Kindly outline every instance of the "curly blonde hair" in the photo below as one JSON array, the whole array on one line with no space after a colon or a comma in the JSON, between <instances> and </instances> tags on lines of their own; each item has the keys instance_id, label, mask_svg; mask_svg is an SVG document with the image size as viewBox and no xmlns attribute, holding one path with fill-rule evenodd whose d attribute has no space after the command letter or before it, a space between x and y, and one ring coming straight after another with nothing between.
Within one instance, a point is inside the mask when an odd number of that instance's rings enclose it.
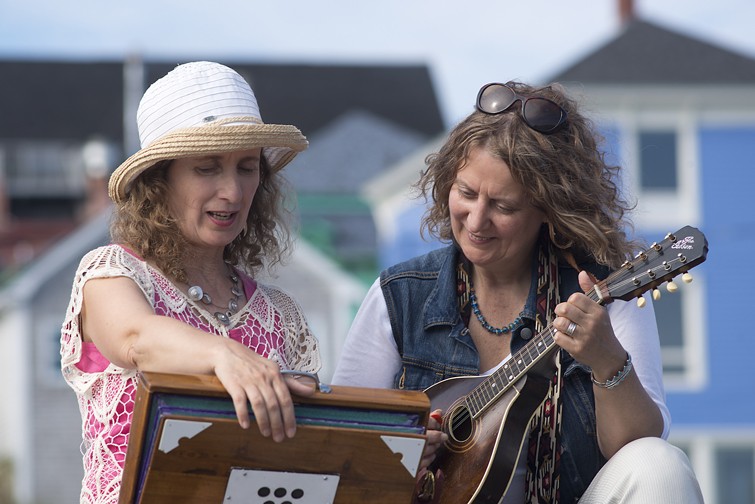
<instances>
[{"instance_id":1,"label":"curly blonde hair","mask_svg":"<svg viewBox=\"0 0 755 504\"><path fill-rule=\"evenodd\" d=\"M166 197L169 190L166 178L167 169L173 160L165 160L146 170L134 180L124 201L116 206L110 228L111 239L115 243L126 245L146 260L154 262L161 271L176 280L187 282L184 266L188 244L180 231L175 218L169 211ZM260 161L260 182L247 218L246 229L225 247L224 255L226 260L253 274L264 266L269 268L278 263L282 263L291 250L291 230L293 213L285 207L286 181L279 173L272 173L264 155Z\"/></svg>"},{"instance_id":2,"label":"curly blonde hair","mask_svg":"<svg viewBox=\"0 0 755 504\"><path fill-rule=\"evenodd\" d=\"M527 126L520 114L522 104L518 102L502 113L493 115L476 110L454 128L440 151L427 157L426 167L415 187L431 204L422 220L422 230L446 242L453 241L448 203L449 194L458 172L465 164L472 149L482 147L508 165L514 179L521 184L535 206L544 212L548 221L548 235L557 248L571 253L580 260L590 259L613 268L620 266L632 252L636 244L628 239L625 228L632 228L625 214L633 208L622 196L617 185L620 167L607 164L599 146L602 139L595 131L591 122L578 111L577 103L568 96L561 85L555 84L538 88L511 81L508 85L520 95L545 97L559 104L569 114L566 123L559 131L548 135L537 132Z\"/></svg>"}]
</instances>

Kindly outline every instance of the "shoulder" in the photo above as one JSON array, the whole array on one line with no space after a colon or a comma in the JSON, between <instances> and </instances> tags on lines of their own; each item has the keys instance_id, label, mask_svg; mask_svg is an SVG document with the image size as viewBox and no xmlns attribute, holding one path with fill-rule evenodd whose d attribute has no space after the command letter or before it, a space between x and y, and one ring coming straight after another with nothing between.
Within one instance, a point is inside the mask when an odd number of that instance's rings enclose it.
<instances>
[{"instance_id":1,"label":"shoulder","mask_svg":"<svg viewBox=\"0 0 755 504\"><path fill-rule=\"evenodd\" d=\"M111 244L90 251L81 260L75 276L74 287L82 288L88 280L122 277L128 278L135 282L149 300L155 290L154 280L146 263L127 249L119 245Z\"/></svg>"},{"instance_id":2,"label":"shoulder","mask_svg":"<svg viewBox=\"0 0 755 504\"><path fill-rule=\"evenodd\" d=\"M396 264L385 269L380 275L381 282L384 283L394 279L408 276L421 277L425 277L430 276L437 277L439 271L451 264L455 264L458 253L458 249L453 245L449 245Z\"/></svg>"},{"instance_id":3,"label":"shoulder","mask_svg":"<svg viewBox=\"0 0 755 504\"><path fill-rule=\"evenodd\" d=\"M125 273L132 273L133 274L137 271L144 271L146 268L146 263L122 246L114 244L110 244L92 250L84 255L79 265L79 272L99 272L99 276L121 276ZM108 273L116 273L116 275L108 275ZM132 276L131 274L125 276Z\"/></svg>"},{"instance_id":4,"label":"shoulder","mask_svg":"<svg viewBox=\"0 0 755 504\"><path fill-rule=\"evenodd\" d=\"M256 283L257 289L272 299L293 299L293 296L287 292L287 291L276 285L257 281Z\"/></svg>"},{"instance_id":5,"label":"shoulder","mask_svg":"<svg viewBox=\"0 0 755 504\"><path fill-rule=\"evenodd\" d=\"M299 317L303 316L303 312L298 301L290 293L276 285L272 284L257 282L257 292L265 296L273 307L288 317L293 316Z\"/></svg>"}]
</instances>

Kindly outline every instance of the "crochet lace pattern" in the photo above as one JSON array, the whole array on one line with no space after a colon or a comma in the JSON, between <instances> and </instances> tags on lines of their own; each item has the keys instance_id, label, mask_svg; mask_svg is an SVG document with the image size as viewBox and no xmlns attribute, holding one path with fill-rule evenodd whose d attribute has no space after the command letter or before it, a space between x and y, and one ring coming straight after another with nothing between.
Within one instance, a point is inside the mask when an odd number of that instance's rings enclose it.
<instances>
[{"instance_id":1,"label":"crochet lace pattern","mask_svg":"<svg viewBox=\"0 0 755 504\"><path fill-rule=\"evenodd\" d=\"M64 378L76 393L82 418L82 450L84 470L80 503L85 504L117 504L131 423L136 389L136 370L121 368L107 361L92 344L83 342L80 329L83 287L86 281L97 278L128 277L137 284L156 313L180 320L209 333L239 341L259 354L277 363L281 368L317 372L321 366L317 341L308 326L301 308L295 300L279 288L259 283L243 308L231 318L231 325L226 327L201 305L190 300L159 271L118 245L108 245L89 252L81 261L75 276L70 300L61 332L61 365ZM82 356L100 365L83 369ZM254 281L240 271L245 286L254 286Z\"/></svg>"}]
</instances>

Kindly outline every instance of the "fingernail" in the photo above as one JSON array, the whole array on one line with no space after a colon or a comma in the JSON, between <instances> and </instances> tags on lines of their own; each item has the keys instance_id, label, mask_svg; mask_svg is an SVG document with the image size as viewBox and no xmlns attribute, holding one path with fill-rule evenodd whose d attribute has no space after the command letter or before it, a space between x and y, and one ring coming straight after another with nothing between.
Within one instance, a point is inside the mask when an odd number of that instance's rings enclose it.
<instances>
[{"instance_id":1,"label":"fingernail","mask_svg":"<svg viewBox=\"0 0 755 504\"><path fill-rule=\"evenodd\" d=\"M438 423L442 423L442 416L440 413L436 412L432 412L430 415L430 417L437 421Z\"/></svg>"}]
</instances>

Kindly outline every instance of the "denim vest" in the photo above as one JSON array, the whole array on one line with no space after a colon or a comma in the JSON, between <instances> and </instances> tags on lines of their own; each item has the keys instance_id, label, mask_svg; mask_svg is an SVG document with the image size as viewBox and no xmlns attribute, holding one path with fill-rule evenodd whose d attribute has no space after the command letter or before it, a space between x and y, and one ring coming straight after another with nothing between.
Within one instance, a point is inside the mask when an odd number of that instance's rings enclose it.
<instances>
[{"instance_id":1,"label":"denim vest","mask_svg":"<svg viewBox=\"0 0 755 504\"><path fill-rule=\"evenodd\" d=\"M451 245L388 268L380 274L381 287L386 303L392 329L402 360L402 367L393 382L396 389L423 390L435 383L450 377L479 374L479 355L459 312L457 297L457 268L459 252L456 246ZM567 352L560 350L564 377L562 392L562 420L560 474L560 503L567 504L577 501L605 461L598 448L596 428L595 407L589 368L577 362ZM571 293L579 290L576 271L568 265L559 268L561 300L566 300ZM525 307L523 319L533 335L536 300L534 280ZM526 343L519 327L512 336L511 353L515 353ZM535 265L533 275L538 273Z\"/></svg>"}]
</instances>

